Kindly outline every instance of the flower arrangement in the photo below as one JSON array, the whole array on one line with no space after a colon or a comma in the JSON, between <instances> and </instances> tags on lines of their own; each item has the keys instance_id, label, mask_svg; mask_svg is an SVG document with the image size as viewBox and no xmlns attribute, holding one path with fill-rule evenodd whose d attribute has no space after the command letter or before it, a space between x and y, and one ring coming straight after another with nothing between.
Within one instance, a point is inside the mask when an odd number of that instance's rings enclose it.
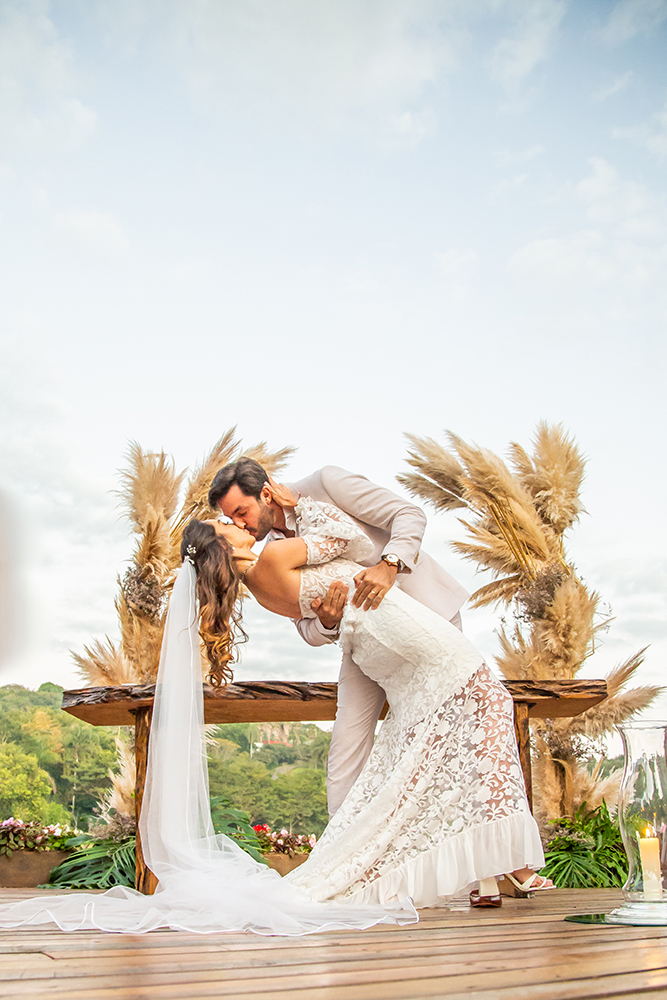
<instances>
[{"instance_id":1,"label":"flower arrangement","mask_svg":"<svg viewBox=\"0 0 667 1000\"><path fill-rule=\"evenodd\" d=\"M46 851L54 851L66 849L67 842L79 832L61 824L45 826L37 822L24 823L21 819L10 818L0 823L0 855L10 855L17 850Z\"/></svg>"},{"instance_id":2,"label":"flower arrangement","mask_svg":"<svg viewBox=\"0 0 667 1000\"><path fill-rule=\"evenodd\" d=\"M259 824L252 826L260 845L260 850L264 854L271 852L276 853L286 854L292 857L296 854L309 854L315 845L316 837L312 834L308 836L292 834L286 828L276 832L266 824Z\"/></svg>"}]
</instances>

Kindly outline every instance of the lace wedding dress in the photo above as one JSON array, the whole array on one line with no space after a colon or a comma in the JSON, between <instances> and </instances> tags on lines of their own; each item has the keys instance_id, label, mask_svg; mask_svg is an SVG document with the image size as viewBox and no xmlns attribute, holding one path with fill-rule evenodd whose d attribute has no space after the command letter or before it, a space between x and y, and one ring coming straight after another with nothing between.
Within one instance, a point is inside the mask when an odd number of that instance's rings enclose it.
<instances>
[{"instance_id":1,"label":"lace wedding dress","mask_svg":"<svg viewBox=\"0 0 667 1000\"><path fill-rule=\"evenodd\" d=\"M289 884L302 888L318 900L333 898L363 904L393 904L409 896L418 907L432 905L472 887L478 880L527 866L538 869L545 863L539 833L528 806L513 728L513 703L507 691L486 666L480 654L456 627L394 586L377 609L365 612L348 604L341 628L342 642L361 669L384 689L390 708L366 766L306 862L287 877ZM324 595L333 580L351 581L361 567L353 560L365 557L370 545L366 536L341 510L304 498L296 505L297 531L307 544L309 564L301 574L300 605L303 616L312 616L311 601Z\"/></svg>"}]
</instances>

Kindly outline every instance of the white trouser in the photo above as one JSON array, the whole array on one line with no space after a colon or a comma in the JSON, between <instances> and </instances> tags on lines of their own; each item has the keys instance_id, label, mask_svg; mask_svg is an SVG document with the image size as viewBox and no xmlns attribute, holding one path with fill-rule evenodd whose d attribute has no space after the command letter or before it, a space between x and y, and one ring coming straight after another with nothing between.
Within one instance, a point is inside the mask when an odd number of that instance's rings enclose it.
<instances>
[{"instance_id":1,"label":"white trouser","mask_svg":"<svg viewBox=\"0 0 667 1000\"><path fill-rule=\"evenodd\" d=\"M374 681L364 674L348 653L344 653L339 676L337 709L328 761L328 775L327 782L329 815L333 816L361 772L372 749L376 726L386 699L384 690ZM456 627L461 628L461 618L458 612L451 620Z\"/></svg>"}]
</instances>

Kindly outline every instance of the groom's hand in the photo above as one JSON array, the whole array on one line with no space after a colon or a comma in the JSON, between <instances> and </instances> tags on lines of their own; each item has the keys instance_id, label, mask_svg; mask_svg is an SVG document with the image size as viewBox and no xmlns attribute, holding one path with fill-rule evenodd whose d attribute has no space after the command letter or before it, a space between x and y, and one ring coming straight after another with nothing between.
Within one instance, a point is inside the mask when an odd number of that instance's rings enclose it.
<instances>
[{"instance_id":1,"label":"groom's hand","mask_svg":"<svg viewBox=\"0 0 667 1000\"><path fill-rule=\"evenodd\" d=\"M334 581L323 599L317 598L311 604L311 608L316 613L324 628L331 630L339 626L342 618L347 600L348 586L341 581Z\"/></svg>"},{"instance_id":2,"label":"groom's hand","mask_svg":"<svg viewBox=\"0 0 667 1000\"><path fill-rule=\"evenodd\" d=\"M366 610L378 608L384 597L394 584L397 573L397 568L389 565L384 560L375 566L361 570L355 577L356 590L352 600L353 606Z\"/></svg>"}]
</instances>

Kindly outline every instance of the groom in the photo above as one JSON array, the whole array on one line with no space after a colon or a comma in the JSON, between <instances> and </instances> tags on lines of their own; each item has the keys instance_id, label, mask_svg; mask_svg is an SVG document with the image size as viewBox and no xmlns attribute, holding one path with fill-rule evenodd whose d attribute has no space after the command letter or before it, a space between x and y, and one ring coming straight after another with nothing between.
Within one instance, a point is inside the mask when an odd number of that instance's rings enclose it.
<instances>
[{"instance_id":1,"label":"groom","mask_svg":"<svg viewBox=\"0 0 667 1000\"><path fill-rule=\"evenodd\" d=\"M459 610L469 595L433 558L419 550L427 521L420 508L363 477L329 465L287 487L274 482L256 461L244 457L218 471L213 480L208 498L211 508L218 508L239 527L246 529L259 540L292 537L297 532L294 505L301 496L332 504L348 514L372 541L374 549L355 578L356 590L352 598L354 606L375 609L393 584L460 628ZM372 747L376 725L386 698L384 691L361 671L348 654L343 653L338 689L338 704L328 764L328 800L330 816L335 813L360 773ZM317 618L305 618L294 622L303 639L313 647L336 642L347 593L342 584L333 584L323 601L312 602Z\"/></svg>"}]
</instances>

